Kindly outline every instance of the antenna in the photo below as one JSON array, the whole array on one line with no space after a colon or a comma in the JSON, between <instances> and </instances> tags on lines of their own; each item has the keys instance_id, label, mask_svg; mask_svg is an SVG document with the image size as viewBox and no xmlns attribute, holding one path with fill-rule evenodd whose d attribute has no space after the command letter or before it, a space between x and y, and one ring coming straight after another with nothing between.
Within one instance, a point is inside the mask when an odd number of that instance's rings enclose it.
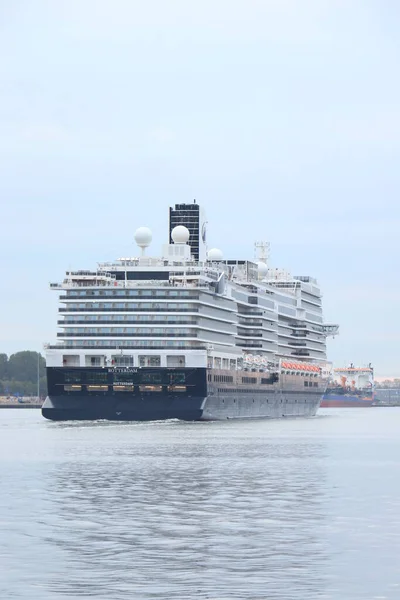
<instances>
[{"instance_id":1,"label":"antenna","mask_svg":"<svg viewBox=\"0 0 400 600\"><path fill-rule=\"evenodd\" d=\"M265 241L261 241L259 242L255 242L254 247L254 253L255 259L259 261L267 264L270 256L270 243Z\"/></svg>"}]
</instances>

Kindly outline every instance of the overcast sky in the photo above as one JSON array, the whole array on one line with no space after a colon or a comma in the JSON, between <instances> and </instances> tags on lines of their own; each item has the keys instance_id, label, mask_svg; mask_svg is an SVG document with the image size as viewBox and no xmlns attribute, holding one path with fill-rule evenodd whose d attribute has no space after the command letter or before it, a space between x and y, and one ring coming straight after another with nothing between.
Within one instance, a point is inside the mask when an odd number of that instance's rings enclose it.
<instances>
[{"instance_id":1,"label":"overcast sky","mask_svg":"<svg viewBox=\"0 0 400 600\"><path fill-rule=\"evenodd\" d=\"M399 32L400 4L389 0L0 0L0 68L1 334L0 350L9 353L24 349L43 350L43 343L56 340L57 294L48 290L48 281L60 281L68 268L93 268L97 262L137 253L132 236L138 225L153 228L152 253L156 254L167 239L169 205L196 200L207 210L209 243L222 249L226 257L254 258L254 240L271 241L271 265L318 278L323 291L326 322L340 323L340 335L328 342L329 358L339 366L350 361L362 365L372 362L379 376L400 375L399 279L400 183L400 39Z\"/></svg>"}]
</instances>

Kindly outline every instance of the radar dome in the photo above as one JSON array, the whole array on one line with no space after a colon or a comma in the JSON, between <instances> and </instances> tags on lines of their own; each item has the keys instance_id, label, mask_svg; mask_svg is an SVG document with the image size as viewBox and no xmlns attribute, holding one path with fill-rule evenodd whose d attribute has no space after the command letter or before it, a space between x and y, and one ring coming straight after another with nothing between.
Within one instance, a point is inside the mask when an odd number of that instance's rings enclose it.
<instances>
[{"instance_id":1,"label":"radar dome","mask_svg":"<svg viewBox=\"0 0 400 600\"><path fill-rule=\"evenodd\" d=\"M257 263L258 269L258 274L260 277L264 277L267 275L268 271L268 267L266 263L260 261L260 262Z\"/></svg>"},{"instance_id":2,"label":"radar dome","mask_svg":"<svg viewBox=\"0 0 400 600\"><path fill-rule=\"evenodd\" d=\"M142 247L142 252L144 252L144 249L149 246L152 240L152 233L150 229L146 227L140 227L135 231L134 238L137 244L141 249Z\"/></svg>"},{"instance_id":3,"label":"radar dome","mask_svg":"<svg viewBox=\"0 0 400 600\"><path fill-rule=\"evenodd\" d=\"M185 226L180 225L175 227L174 227L171 233L171 237L174 243L181 244L186 244L188 241L190 236L190 232L189 231Z\"/></svg>"},{"instance_id":4,"label":"radar dome","mask_svg":"<svg viewBox=\"0 0 400 600\"><path fill-rule=\"evenodd\" d=\"M216 248L212 248L214 249L210 249L207 254L207 257L209 261L221 261L223 258L223 254L221 250Z\"/></svg>"}]
</instances>

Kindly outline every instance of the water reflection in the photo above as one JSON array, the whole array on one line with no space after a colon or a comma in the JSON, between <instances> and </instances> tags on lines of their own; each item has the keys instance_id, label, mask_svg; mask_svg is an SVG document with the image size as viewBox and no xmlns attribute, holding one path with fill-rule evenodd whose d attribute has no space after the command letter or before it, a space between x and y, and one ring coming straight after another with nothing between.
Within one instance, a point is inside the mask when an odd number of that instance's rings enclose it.
<instances>
[{"instance_id":1,"label":"water reflection","mask_svg":"<svg viewBox=\"0 0 400 600\"><path fill-rule=\"evenodd\" d=\"M63 569L51 571L47 585L49 593L73 598L83 596L118 598L205 598L214 599L317 598L325 588L327 553L325 542L326 499L324 493L324 444L319 442L278 438L270 440L261 435L242 436L235 440L235 428L224 429L197 427L185 430L180 424L171 436L166 425L159 424L152 428L137 429L134 436L125 435L128 430L117 425L102 431L114 432L106 443L95 447L91 442L69 450L62 461L49 472L45 482L48 498L60 520L45 540L63 560Z\"/></svg>"}]
</instances>

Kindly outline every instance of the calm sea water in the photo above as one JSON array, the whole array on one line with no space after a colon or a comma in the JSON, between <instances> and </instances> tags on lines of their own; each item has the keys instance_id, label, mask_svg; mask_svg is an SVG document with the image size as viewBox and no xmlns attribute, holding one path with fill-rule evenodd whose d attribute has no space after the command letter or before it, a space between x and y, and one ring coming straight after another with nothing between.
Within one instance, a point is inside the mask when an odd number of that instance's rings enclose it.
<instances>
[{"instance_id":1,"label":"calm sea water","mask_svg":"<svg viewBox=\"0 0 400 600\"><path fill-rule=\"evenodd\" d=\"M16 598L45 600L94 598L121 599L198 599L221 600L243 599L317 600L400 599L400 408L373 408L365 409L324 409L316 419L217 423L53 423L45 421L37 410L0 410L0 598L7 600Z\"/></svg>"}]
</instances>

